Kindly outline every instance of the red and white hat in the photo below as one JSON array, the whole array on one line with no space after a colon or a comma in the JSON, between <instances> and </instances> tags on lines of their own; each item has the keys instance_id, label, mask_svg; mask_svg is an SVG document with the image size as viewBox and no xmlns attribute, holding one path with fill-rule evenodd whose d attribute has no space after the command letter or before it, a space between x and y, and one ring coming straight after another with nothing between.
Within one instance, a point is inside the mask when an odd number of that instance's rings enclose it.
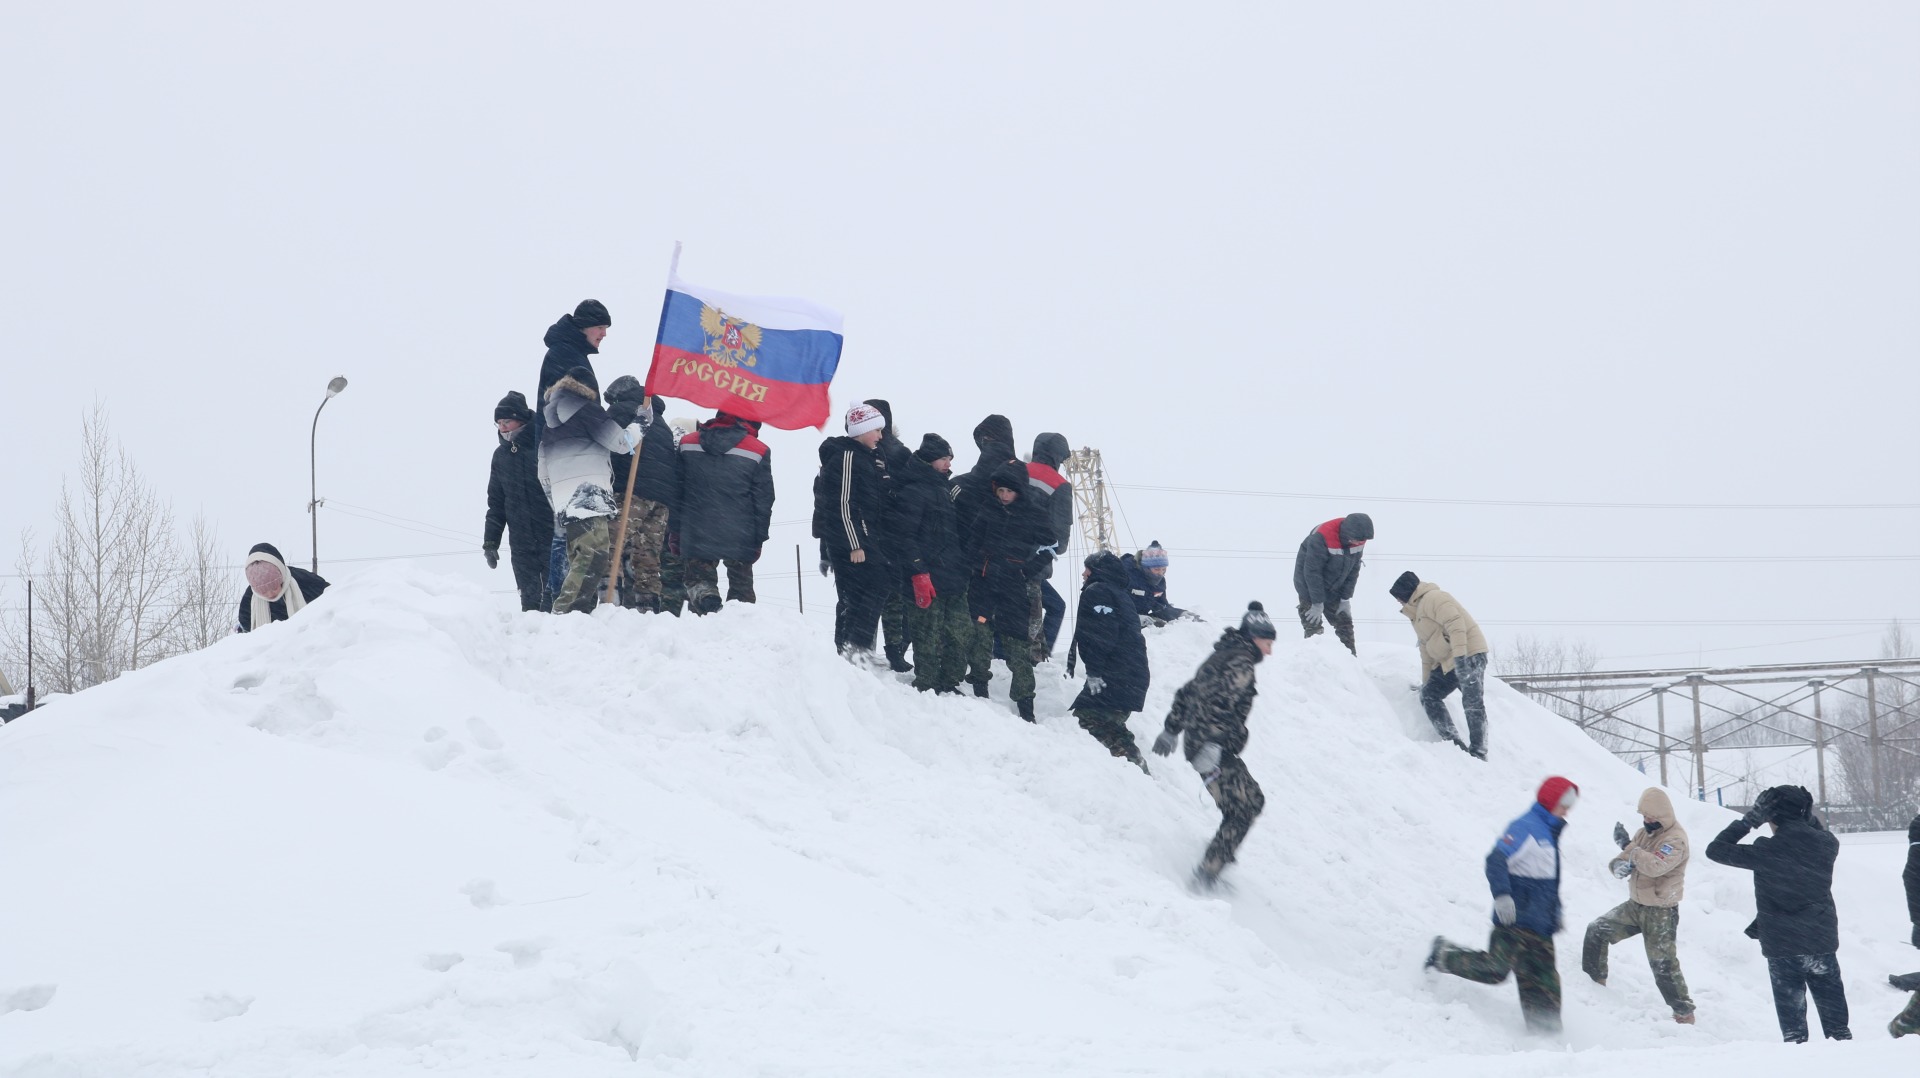
<instances>
[{"instance_id":1,"label":"red and white hat","mask_svg":"<svg viewBox=\"0 0 1920 1078\"><path fill-rule=\"evenodd\" d=\"M886 423L885 416L876 408L863 402L852 406L847 412L845 422L848 436L857 438L862 434L885 428Z\"/></svg>"},{"instance_id":2,"label":"red and white hat","mask_svg":"<svg viewBox=\"0 0 1920 1078\"><path fill-rule=\"evenodd\" d=\"M1557 775L1546 778L1539 788L1536 797L1537 803L1551 811L1564 807L1570 809L1579 796L1579 787L1569 779Z\"/></svg>"}]
</instances>

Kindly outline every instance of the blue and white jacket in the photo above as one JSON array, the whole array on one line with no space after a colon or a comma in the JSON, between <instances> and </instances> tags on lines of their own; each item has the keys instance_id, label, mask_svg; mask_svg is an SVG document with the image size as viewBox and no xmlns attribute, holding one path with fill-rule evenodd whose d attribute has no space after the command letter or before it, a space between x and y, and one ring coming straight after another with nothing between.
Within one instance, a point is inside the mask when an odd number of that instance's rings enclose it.
<instances>
[{"instance_id":1,"label":"blue and white jacket","mask_svg":"<svg viewBox=\"0 0 1920 1078\"><path fill-rule=\"evenodd\" d=\"M1486 873L1493 896L1511 895L1517 911L1516 926L1549 937L1558 932L1562 924L1559 894L1560 860L1558 837L1566 822L1552 814L1546 807L1536 804L1525 814L1510 823L1507 830L1486 857Z\"/></svg>"}]
</instances>

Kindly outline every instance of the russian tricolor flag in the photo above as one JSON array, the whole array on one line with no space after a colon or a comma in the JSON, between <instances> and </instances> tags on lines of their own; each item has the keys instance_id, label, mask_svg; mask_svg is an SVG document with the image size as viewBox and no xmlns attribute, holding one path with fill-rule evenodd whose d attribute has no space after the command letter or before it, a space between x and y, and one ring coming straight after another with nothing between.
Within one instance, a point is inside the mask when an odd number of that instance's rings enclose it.
<instances>
[{"instance_id":1,"label":"russian tricolor flag","mask_svg":"<svg viewBox=\"0 0 1920 1078\"><path fill-rule=\"evenodd\" d=\"M681 399L783 429L825 426L831 411L829 388L843 348L842 315L804 299L737 295L688 284L677 277L677 245L647 384L647 392Z\"/></svg>"}]
</instances>

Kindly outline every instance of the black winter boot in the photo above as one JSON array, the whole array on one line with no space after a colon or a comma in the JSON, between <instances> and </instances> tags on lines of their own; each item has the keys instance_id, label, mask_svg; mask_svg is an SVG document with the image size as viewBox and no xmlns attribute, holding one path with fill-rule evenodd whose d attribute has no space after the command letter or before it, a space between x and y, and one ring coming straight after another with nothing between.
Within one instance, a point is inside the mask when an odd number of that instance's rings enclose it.
<instances>
[{"instance_id":1,"label":"black winter boot","mask_svg":"<svg viewBox=\"0 0 1920 1078\"><path fill-rule=\"evenodd\" d=\"M913 671L913 667L905 658L906 650L905 646L895 647L885 647L885 653L889 667L893 672L902 673Z\"/></svg>"},{"instance_id":2,"label":"black winter boot","mask_svg":"<svg viewBox=\"0 0 1920 1078\"><path fill-rule=\"evenodd\" d=\"M1016 701L1017 709L1021 718L1030 723L1036 723L1033 700L1029 698Z\"/></svg>"},{"instance_id":3,"label":"black winter boot","mask_svg":"<svg viewBox=\"0 0 1920 1078\"><path fill-rule=\"evenodd\" d=\"M987 682L973 682L973 696L984 699L989 697L989 691Z\"/></svg>"}]
</instances>

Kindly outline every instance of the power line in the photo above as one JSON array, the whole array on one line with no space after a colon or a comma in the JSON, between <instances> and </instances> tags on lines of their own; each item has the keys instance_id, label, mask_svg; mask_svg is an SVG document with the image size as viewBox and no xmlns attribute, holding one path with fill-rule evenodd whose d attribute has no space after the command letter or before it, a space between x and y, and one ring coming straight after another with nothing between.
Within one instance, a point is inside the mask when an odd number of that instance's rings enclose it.
<instances>
[{"instance_id":1,"label":"power line","mask_svg":"<svg viewBox=\"0 0 1920 1078\"><path fill-rule=\"evenodd\" d=\"M1920 510L1920 503L1675 503L1639 502L1564 501L1531 499L1466 499L1406 496L1371 496L1293 492L1259 491L1162 485L1130 484L1125 487L1134 490L1219 496L1268 498L1293 500L1460 505L1491 507L1639 510L1736 510L1745 511Z\"/></svg>"},{"instance_id":2,"label":"power line","mask_svg":"<svg viewBox=\"0 0 1920 1078\"><path fill-rule=\"evenodd\" d=\"M1603 564L1777 564L1807 562L1865 563L1920 561L1920 554L1824 555L1586 555L1470 553L1438 554L1388 552L1382 551L1375 558L1390 556L1394 559L1452 563ZM1223 548L1181 548L1176 548L1182 557L1206 560L1280 560L1295 558L1296 549Z\"/></svg>"}]
</instances>

